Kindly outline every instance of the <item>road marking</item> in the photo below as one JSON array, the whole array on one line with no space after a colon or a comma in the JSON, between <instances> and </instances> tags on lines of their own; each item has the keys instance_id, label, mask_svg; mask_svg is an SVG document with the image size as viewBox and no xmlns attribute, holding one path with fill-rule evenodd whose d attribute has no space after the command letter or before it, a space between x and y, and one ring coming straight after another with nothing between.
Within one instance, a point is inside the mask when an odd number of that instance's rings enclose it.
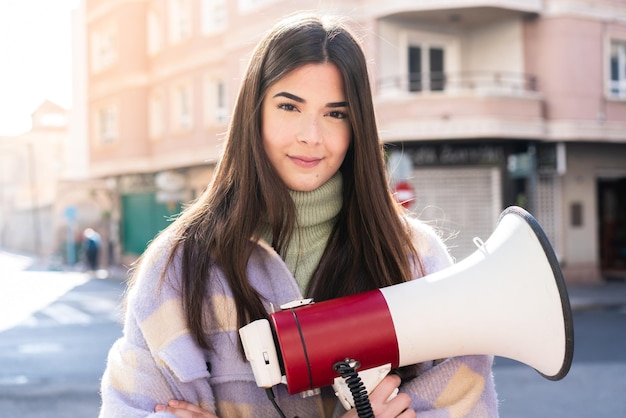
<instances>
[{"instance_id":1,"label":"road marking","mask_svg":"<svg viewBox=\"0 0 626 418\"><path fill-rule=\"evenodd\" d=\"M13 327L30 317L34 313L40 310L59 298L77 286L86 283L89 279L86 274L76 273L42 272L16 272L12 275L2 277L0 281L0 332Z\"/></svg>"},{"instance_id":2,"label":"road marking","mask_svg":"<svg viewBox=\"0 0 626 418\"><path fill-rule=\"evenodd\" d=\"M23 354L41 354L62 352L64 350L64 346L60 344L43 342L44 343L39 343L25 344L18 346L17 351Z\"/></svg>"},{"instance_id":3,"label":"road marking","mask_svg":"<svg viewBox=\"0 0 626 418\"><path fill-rule=\"evenodd\" d=\"M29 383L29 379L25 376L21 375L16 375L18 376L12 376L0 377L0 386L11 386L24 385L28 383Z\"/></svg>"},{"instance_id":4,"label":"road marking","mask_svg":"<svg viewBox=\"0 0 626 418\"><path fill-rule=\"evenodd\" d=\"M60 324L88 324L93 322L91 316L75 308L63 303L54 303L44 308L40 312L50 317Z\"/></svg>"}]
</instances>

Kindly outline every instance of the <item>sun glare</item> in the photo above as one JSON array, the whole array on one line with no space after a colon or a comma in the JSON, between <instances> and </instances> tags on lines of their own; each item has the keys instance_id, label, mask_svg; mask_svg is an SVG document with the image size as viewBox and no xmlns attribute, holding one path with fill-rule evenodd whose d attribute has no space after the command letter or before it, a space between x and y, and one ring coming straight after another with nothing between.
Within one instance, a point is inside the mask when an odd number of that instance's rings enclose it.
<instances>
[{"instance_id":1,"label":"sun glare","mask_svg":"<svg viewBox=\"0 0 626 418\"><path fill-rule=\"evenodd\" d=\"M79 0L2 0L0 6L0 135L16 135L31 129L31 113L46 99L66 108L71 107L72 89L72 60L71 11L79 5Z\"/></svg>"}]
</instances>

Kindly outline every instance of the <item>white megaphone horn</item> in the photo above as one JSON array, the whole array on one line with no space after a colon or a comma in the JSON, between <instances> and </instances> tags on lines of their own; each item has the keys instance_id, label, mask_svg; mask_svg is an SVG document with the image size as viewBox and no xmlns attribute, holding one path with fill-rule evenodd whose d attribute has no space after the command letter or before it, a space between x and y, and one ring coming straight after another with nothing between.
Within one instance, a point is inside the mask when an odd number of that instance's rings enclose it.
<instances>
[{"instance_id":1,"label":"white megaphone horn","mask_svg":"<svg viewBox=\"0 0 626 418\"><path fill-rule=\"evenodd\" d=\"M572 361L574 340L572 316L567 292L558 261L542 229L533 216L519 207L508 207L501 215L494 233L472 255L449 268L419 279L363 293L298 307L290 307L270 315L270 321L258 320L240 329L244 350L253 370L258 387L267 387L286 382L288 392L292 394L335 384L338 374L333 367L336 363L351 359L360 365L359 373L379 367L395 368L437 359L466 355L494 355L509 358L531 366L547 379L560 380L568 373Z\"/></svg>"}]
</instances>

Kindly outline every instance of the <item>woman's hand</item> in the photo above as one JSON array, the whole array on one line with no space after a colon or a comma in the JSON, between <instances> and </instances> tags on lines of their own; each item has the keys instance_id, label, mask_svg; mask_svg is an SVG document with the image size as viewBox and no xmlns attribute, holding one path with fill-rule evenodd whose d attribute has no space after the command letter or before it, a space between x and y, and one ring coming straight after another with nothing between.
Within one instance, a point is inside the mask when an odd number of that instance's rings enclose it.
<instances>
[{"instance_id":1,"label":"woman's hand","mask_svg":"<svg viewBox=\"0 0 626 418\"><path fill-rule=\"evenodd\" d=\"M394 417L409 418L416 418L416 413L409 407L411 399L406 393L400 393L391 399L389 399L395 389L399 387L401 380L399 376L395 375L388 375L382 380L369 396L370 403L372 407L375 417L380 418L390 418ZM342 418L352 418L358 416L355 407L342 416Z\"/></svg>"},{"instance_id":2,"label":"woman's hand","mask_svg":"<svg viewBox=\"0 0 626 418\"><path fill-rule=\"evenodd\" d=\"M177 400L170 400L167 405L157 405L155 408L155 412L164 411L171 413L175 415L179 418L217 418L216 416L194 404L188 402Z\"/></svg>"}]
</instances>

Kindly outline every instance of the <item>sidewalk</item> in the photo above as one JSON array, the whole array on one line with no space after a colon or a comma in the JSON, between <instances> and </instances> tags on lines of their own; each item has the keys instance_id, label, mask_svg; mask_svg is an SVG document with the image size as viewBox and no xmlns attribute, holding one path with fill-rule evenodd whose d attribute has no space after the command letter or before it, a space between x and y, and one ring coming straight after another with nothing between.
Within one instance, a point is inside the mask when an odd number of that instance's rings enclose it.
<instances>
[{"instance_id":1,"label":"sidewalk","mask_svg":"<svg viewBox=\"0 0 626 418\"><path fill-rule=\"evenodd\" d=\"M65 272L84 273L96 278L103 279L109 279L121 281L126 281L128 274L128 268L116 265L101 268L93 272L88 272L82 262L71 266L64 264L60 258L52 256L43 258L28 254L21 254L0 249L0 279L5 274L17 271L29 271L34 272L38 271L57 272Z\"/></svg>"},{"instance_id":2,"label":"sidewalk","mask_svg":"<svg viewBox=\"0 0 626 418\"><path fill-rule=\"evenodd\" d=\"M129 275L129 268L122 266L110 266L106 269L108 272L108 279L115 280L123 282L127 280Z\"/></svg>"},{"instance_id":3,"label":"sidewalk","mask_svg":"<svg viewBox=\"0 0 626 418\"><path fill-rule=\"evenodd\" d=\"M599 285L567 285L568 294L572 311L626 308L626 282L612 281Z\"/></svg>"}]
</instances>

